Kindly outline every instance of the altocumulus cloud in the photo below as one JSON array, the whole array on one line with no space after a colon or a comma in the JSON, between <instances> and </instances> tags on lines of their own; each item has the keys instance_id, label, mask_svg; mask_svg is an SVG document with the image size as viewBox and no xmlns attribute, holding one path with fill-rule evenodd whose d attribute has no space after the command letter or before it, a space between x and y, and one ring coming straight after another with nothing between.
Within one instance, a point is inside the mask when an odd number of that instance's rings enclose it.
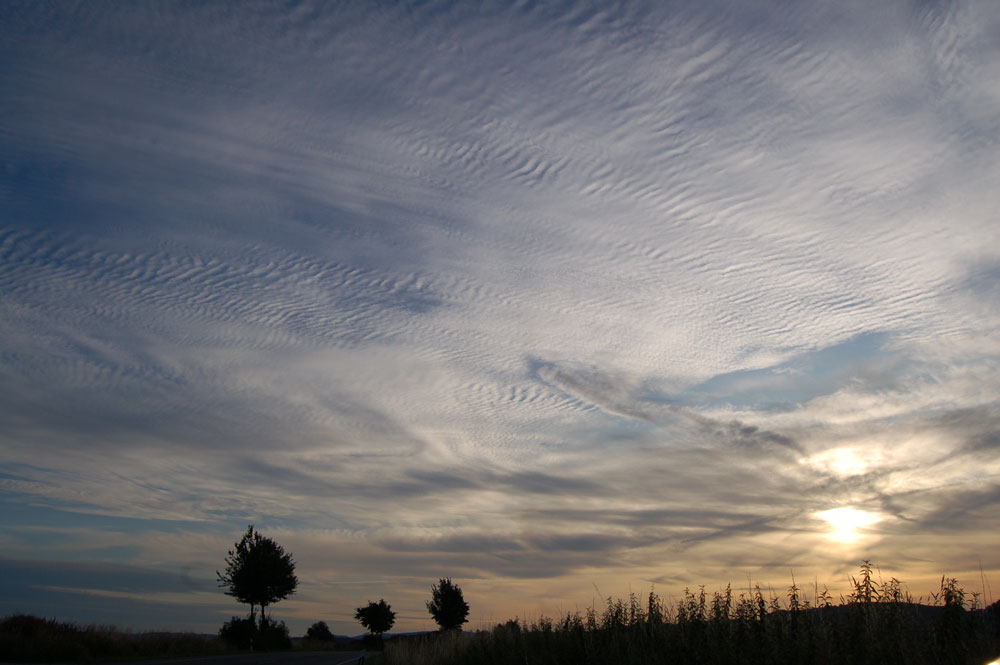
<instances>
[{"instance_id":1,"label":"altocumulus cloud","mask_svg":"<svg viewBox=\"0 0 1000 665\"><path fill-rule=\"evenodd\" d=\"M478 621L588 604L595 582L606 592L651 583L674 585L784 576L789 567L835 585L860 558L871 558L917 582L973 569L1000 570L990 528L998 506L998 274L1000 12L987 0L945 4L687 3L421 5L218 3L200 5L8 2L0 10L0 464L5 581L4 608L153 627L212 630L235 609L212 585L223 554L249 521L276 538L299 560L302 591L275 609L299 632L316 618L353 633L350 607L382 595L401 611L401 629L427 626L422 602L437 576L461 578ZM823 516L843 507L866 517L852 537L836 543Z\"/></svg>"}]
</instances>

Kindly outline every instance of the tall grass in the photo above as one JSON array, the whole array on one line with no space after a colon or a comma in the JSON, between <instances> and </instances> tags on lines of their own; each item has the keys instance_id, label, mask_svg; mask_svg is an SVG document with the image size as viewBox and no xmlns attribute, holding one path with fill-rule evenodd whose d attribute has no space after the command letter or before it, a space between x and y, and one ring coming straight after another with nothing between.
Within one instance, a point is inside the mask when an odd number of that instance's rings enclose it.
<instances>
[{"instance_id":1,"label":"tall grass","mask_svg":"<svg viewBox=\"0 0 1000 665\"><path fill-rule=\"evenodd\" d=\"M696 591L686 590L680 600L669 606L652 590L645 598L607 599L600 610L594 607L556 619L544 617L529 623L515 619L469 636L453 633L385 645L385 665L447 665L469 663L489 665L530 665L535 663L576 665L618 663L789 665L802 663L871 665L982 664L1000 655L1000 603L986 611L978 607L978 598L969 599L955 579L942 578L941 587L924 602L913 601L897 579L876 580L871 566L866 560L857 578L852 578L852 591L835 605L828 591L817 592L811 604L793 581L782 598L757 586L736 594L730 586L709 595L702 586Z\"/></svg>"},{"instance_id":2,"label":"tall grass","mask_svg":"<svg viewBox=\"0 0 1000 665\"><path fill-rule=\"evenodd\" d=\"M19 614L7 617L0 621L0 662L52 663L57 662L91 662L107 660L124 660L157 657L176 657L218 655L231 652L220 639L191 634L146 633L134 634L121 631L112 626L81 625Z\"/></svg>"}]
</instances>

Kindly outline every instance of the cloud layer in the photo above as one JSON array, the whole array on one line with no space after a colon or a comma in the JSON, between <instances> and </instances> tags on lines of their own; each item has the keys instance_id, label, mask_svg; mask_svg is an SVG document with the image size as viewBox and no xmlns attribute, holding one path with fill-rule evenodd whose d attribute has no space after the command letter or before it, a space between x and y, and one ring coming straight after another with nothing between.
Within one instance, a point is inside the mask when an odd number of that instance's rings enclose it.
<instances>
[{"instance_id":1,"label":"cloud layer","mask_svg":"<svg viewBox=\"0 0 1000 665\"><path fill-rule=\"evenodd\" d=\"M294 631L321 617L351 633L351 609L371 596L389 599L409 628L429 625L421 603L438 576L463 582L478 621L562 610L632 584L684 585L804 571L834 585L863 557L917 581L978 568L1000 571L990 540L1000 494L998 372L1000 159L1000 13L987 1L941 5L679 3L422 5L219 3L202 6L13 3L0 10L0 205L0 497L6 570L49 565L9 595L20 609L53 615L59 598L148 591L117 586L110 565L147 571L162 601L130 616L214 630L213 619L238 611L210 594L224 552L250 521L296 553L304 588L285 605ZM823 513L841 507L875 516L850 542L833 542ZM200 581L186 602L171 582L187 571ZM197 603L202 619L165 610Z\"/></svg>"}]
</instances>

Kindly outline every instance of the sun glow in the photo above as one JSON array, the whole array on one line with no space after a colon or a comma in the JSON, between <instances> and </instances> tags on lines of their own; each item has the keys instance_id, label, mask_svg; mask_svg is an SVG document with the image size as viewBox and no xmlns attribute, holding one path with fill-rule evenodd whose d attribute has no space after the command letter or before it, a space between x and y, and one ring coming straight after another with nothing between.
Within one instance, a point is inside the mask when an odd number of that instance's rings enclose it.
<instances>
[{"instance_id":1,"label":"sun glow","mask_svg":"<svg viewBox=\"0 0 1000 665\"><path fill-rule=\"evenodd\" d=\"M864 448L857 446L844 446L819 452L803 461L809 465L822 471L841 477L849 477L863 474L885 462L885 456L872 447Z\"/></svg>"},{"instance_id":2,"label":"sun glow","mask_svg":"<svg viewBox=\"0 0 1000 665\"><path fill-rule=\"evenodd\" d=\"M828 537L841 543L854 543L864 535L859 531L882 520L878 514L850 507L843 507L819 512L814 515L826 521L831 525Z\"/></svg>"}]
</instances>

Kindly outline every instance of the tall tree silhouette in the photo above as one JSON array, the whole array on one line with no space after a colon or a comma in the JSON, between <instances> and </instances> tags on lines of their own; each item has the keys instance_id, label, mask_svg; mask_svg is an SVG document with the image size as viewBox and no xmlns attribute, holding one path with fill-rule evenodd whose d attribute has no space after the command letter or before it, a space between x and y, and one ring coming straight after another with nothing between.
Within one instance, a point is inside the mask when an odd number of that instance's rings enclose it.
<instances>
[{"instance_id":1,"label":"tall tree silhouette","mask_svg":"<svg viewBox=\"0 0 1000 665\"><path fill-rule=\"evenodd\" d=\"M225 558L226 568L224 573L217 572L219 587L226 589L225 593L250 606L250 620L254 621L256 605L260 607L261 615L260 624L264 627L266 606L281 600L294 593L298 582L294 573L295 565L291 555L273 540L254 531L253 525L249 525L247 531Z\"/></svg>"},{"instance_id":2,"label":"tall tree silhouette","mask_svg":"<svg viewBox=\"0 0 1000 665\"><path fill-rule=\"evenodd\" d=\"M441 578L438 584L432 586L432 599L426 603L427 608L435 621L441 628L441 630L457 629L467 622L467 617L470 609L468 604L464 601L462 590L457 585L453 584L450 578Z\"/></svg>"}]
</instances>

